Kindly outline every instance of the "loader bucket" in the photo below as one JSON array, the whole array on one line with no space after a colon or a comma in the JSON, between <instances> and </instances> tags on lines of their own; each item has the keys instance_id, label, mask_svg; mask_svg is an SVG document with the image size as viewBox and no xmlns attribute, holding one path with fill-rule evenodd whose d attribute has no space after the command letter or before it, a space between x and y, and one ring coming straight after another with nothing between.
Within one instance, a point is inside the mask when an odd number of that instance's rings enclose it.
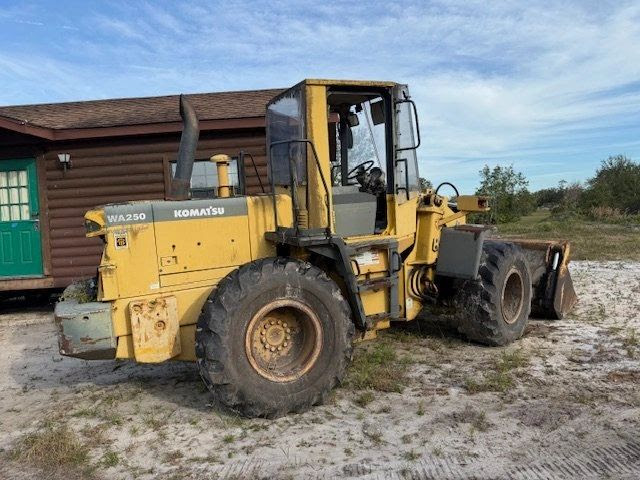
<instances>
[{"instance_id":1,"label":"loader bucket","mask_svg":"<svg viewBox=\"0 0 640 480\"><path fill-rule=\"evenodd\" d=\"M547 241L512 239L507 240L518 245L524 250L529 265L533 287L532 314L543 318L562 319L574 306L578 301L573 285L568 266L570 254L570 244L565 241Z\"/></svg>"}]
</instances>

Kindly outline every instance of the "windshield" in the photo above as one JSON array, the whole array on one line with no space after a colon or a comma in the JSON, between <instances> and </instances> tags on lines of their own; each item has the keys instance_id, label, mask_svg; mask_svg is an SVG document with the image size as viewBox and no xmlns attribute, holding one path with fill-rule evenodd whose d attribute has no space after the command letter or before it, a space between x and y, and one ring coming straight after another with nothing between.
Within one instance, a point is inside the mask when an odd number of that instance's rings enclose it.
<instances>
[{"instance_id":1,"label":"windshield","mask_svg":"<svg viewBox=\"0 0 640 480\"><path fill-rule=\"evenodd\" d=\"M350 108L348 114L352 118L351 123L354 125L349 127L351 140L347 150L348 172L352 171L359 165L373 162L373 166L380 168L382 172L386 175L386 134L384 121L376 123L372 120L371 105L383 101L378 98L373 101L369 100ZM333 185L339 185L358 184L354 179L342 181L340 169L334 169ZM336 129L336 154L334 164L340 165L342 161L339 129Z\"/></svg>"},{"instance_id":2,"label":"windshield","mask_svg":"<svg viewBox=\"0 0 640 480\"><path fill-rule=\"evenodd\" d=\"M295 161L298 182L306 181L306 144L294 142L270 146L276 142L305 139L304 104L300 87L294 87L278 97L268 105L266 118L268 154L274 185L286 186L290 184L289 163L290 158Z\"/></svg>"}]
</instances>

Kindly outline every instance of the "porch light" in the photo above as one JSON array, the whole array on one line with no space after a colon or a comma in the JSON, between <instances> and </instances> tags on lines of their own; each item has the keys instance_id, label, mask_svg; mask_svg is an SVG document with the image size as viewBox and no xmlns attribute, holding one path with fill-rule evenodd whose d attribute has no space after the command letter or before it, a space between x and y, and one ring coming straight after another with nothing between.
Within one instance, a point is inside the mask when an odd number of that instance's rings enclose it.
<instances>
[{"instance_id":1,"label":"porch light","mask_svg":"<svg viewBox=\"0 0 640 480\"><path fill-rule=\"evenodd\" d=\"M66 153L61 153L57 155L60 163L62 166L65 173L67 169L71 169L72 166L70 154Z\"/></svg>"}]
</instances>

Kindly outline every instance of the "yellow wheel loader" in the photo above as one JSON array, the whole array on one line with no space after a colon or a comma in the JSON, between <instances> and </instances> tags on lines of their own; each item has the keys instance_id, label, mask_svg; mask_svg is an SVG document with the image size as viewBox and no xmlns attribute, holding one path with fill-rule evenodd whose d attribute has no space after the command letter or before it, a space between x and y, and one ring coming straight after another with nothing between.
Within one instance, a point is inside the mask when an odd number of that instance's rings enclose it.
<instances>
[{"instance_id":1,"label":"yellow wheel loader","mask_svg":"<svg viewBox=\"0 0 640 480\"><path fill-rule=\"evenodd\" d=\"M306 80L270 100L266 113L269 189L258 195L244 196L244 157L212 156L219 177L216 197L191 199L189 187L198 135L198 117L186 98L181 98L180 109L184 124L170 200L104 205L85 214L87 235L104 240L104 250L96 279L68 287L55 310L61 354L86 359L130 359L146 364L174 360L196 361L202 378L220 404L245 415L274 417L321 403L331 389L340 383L351 359L353 341L375 338L377 331L415 318L425 304L443 302L457 306L457 326L469 339L489 345L505 345L521 337L532 309L540 316L561 318L577 301L568 271L569 247L565 242L507 241L489 238L488 227L466 224L467 213L488 211L487 198L459 194L451 184L421 192L416 155L420 140L417 110L406 86L394 82ZM229 167L235 160L239 173L238 185L229 184ZM453 189L456 196L447 198L442 189Z\"/></svg>"}]
</instances>

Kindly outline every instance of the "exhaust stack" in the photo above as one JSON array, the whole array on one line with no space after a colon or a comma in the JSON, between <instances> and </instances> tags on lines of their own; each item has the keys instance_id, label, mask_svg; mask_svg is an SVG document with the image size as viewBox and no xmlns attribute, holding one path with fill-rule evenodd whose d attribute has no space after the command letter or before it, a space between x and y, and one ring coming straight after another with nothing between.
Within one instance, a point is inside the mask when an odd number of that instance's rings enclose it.
<instances>
[{"instance_id":1,"label":"exhaust stack","mask_svg":"<svg viewBox=\"0 0 640 480\"><path fill-rule=\"evenodd\" d=\"M190 196L190 185L192 172L199 135L199 122L193 105L188 101L184 95L180 95L180 113L183 123L183 127L177 157L176 170L171 182L171 189L170 200L187 200Z\"/></svg>"}]
</instances>

